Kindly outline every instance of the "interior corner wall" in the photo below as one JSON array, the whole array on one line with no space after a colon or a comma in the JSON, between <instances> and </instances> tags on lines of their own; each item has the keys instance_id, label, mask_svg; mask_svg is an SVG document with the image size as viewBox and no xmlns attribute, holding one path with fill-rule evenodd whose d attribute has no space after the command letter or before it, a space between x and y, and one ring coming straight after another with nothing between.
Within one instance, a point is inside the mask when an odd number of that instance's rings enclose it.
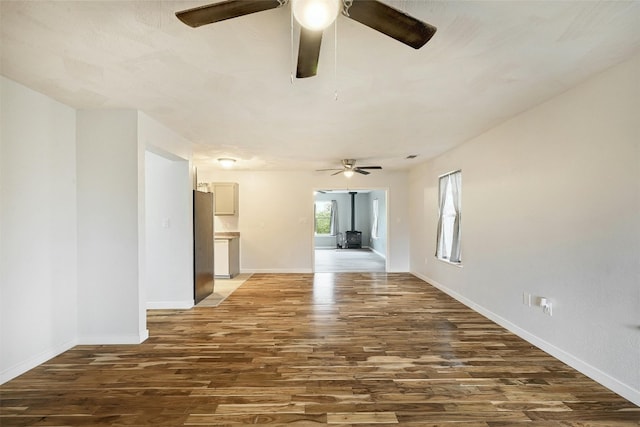
<instances>
[{"instance_id":1,"label":"interior corner wall","mask_svg":"<svg viewBox=\"0 0 640 427\"><path fill-rule=\"evenodd\" d=\"M81 344L115 344L138 343L146 339L147 333L144 312L146 301L141 301L140 284L141 269L140 226L141 216L139 194L141 190L140 164L144 165L144 159L140 159L141 152L138 135L138 113L134 110L79 110L77 114L77 182L78 228L78 337Z\"/></svg>"},{"instance_id":2,"label":"interior corner wall","mask_svg":"<svg viewBox=\"0 0 640 427\"><path fill-rule=\"evenodd\" d=\"M411 271L560 359L635 403L640 405L640 335L638 331L640 306L640 98L640 56L636 57L588 80L569 91L509 120L448 153L412 169L410 174L411 214ZM438 210L438 176L456 169L462 169L462 269L434 259ZM553 303L553 316L545 315L535 301L544 295ZM534 307L522 304L523 291L534 295Z\"/></svg>"},{"instance_id":3,"label":"interior corner wall","mask_svg":"<svg viewBox=\"0 0 640 427\"><path fill-rule=\"evenodd\" d=\"M77 318L77 285L76 206L76 155L75 151L76 121L75 110L43 95L0 76L0 316L0 384L10 380L76 344Z\"/></svg>"}]
</instances>

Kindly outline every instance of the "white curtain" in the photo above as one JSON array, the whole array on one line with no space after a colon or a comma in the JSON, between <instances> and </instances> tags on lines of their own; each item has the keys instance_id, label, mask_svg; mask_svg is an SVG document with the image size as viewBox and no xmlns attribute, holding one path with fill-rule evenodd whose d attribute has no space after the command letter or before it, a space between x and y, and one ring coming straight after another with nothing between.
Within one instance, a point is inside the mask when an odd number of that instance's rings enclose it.
<instances>
[{"instance_id":1,"label":"white curtain","mask_svg":"<svg viewBox=\"0 0 640 427\"><path fill-rule=\"evenodd\" d=\"M334 236L338 234L339 230L338 213L338 205L336 200L332 200L331 203L330 227L330 235Z\"/></svg>"},{"instance_id":2,"label":"white curtain","mask_svg":"<svg viewBox=\"0 0 640 427\"><path fill-rule=\"evenodd\" d=\"M373 221L372 230L371 234L373 238L377 238L378 236L378 225L379 207L379 203L378 199L374 199L373 202Z\"/></svg>"},{"instance_id":3,"label":"white curtain","mask_svg":"<svg viewBox=\"0 0 640 427\"><path fill-rule=\"evenodd\" d=\"M459 263L461 260L460 229L461 219L461 172L456 172L450 175L450 181L453 205L455 210L455 218L453 226L453 234L450 258L448 259L452 262Z\"/></svg>"},{"instance_id":4,"label":"white curtain","mask_svg":"<svg viewBox=\"0 0 640 427\"><path fill-rule=\"evenodd\" d=\"M317 202L315 202L314 205L314 232L317 233Z\"/></svg>"},{"instance_id":5,"label":"white curtain","mask_svg":"<svg viewBox=\"0 0 640 427\"><path fill-rule=\"evenodd\" d=\"M436 256L441 259L443 255L442 252L444 240L443 231L443 218L446 199L447 188L449 180L449 176L439 178L439 213L437 229Z\"/></svg>"}]
</instances>

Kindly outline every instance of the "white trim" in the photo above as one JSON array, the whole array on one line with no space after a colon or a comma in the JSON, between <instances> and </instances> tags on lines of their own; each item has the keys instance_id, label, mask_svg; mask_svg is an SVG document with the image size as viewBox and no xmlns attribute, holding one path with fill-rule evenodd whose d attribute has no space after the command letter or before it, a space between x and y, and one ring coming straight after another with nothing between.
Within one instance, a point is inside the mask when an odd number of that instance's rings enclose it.
<instances>
[{"instance_id":1,"label":"white trim","mask_svg":"<svg viewBox=\"0 0 640 427\"><path fill-rule=\"evenodd\" d=\"M189 309L194 307L194 300L187 300L185 301L153 301L147 302L146 308L150 310L157 309L170 309L168 310L175 309L177 310L182 309Z\"/></svg>"},{"instance_id":2,"label":"white trim","mask_svg":"<svg viewBox=\"0 0 640 427\"><path fill-rule=\"evenodd\" d=\"M0 384L3 384L21 375L72 348L77 344L77 340L72 340L54 347L17 364L4 370L0 374Z\"/></svg>"},{"instance_id":3,"label":"white trim","mask_svg":"<svg viewBox=\"0 0 640 427\"><path fill-rule=\"evenodd\" d=\"M138 335L113 335L93 336L79 337L78 342L79 345L110 345L133 344L139 344L145 341L149 336L149 332L147 328L143 332Z\"/></svg>"},{"instance_id":4,"label":"white trim","mask_svg":"<svg viewBox=\"0 0 640 427\"><path fill-rule=\"evenodd\" d=\"M308 268L285 268L279 269L253 269L241 270L241 274L262 274L260 273L267 274L271 273L276 274L308 274L313 273L312 269Z\"/></svg>"},{"instance_id":5,"label":"white trim","mask_svg":"<svg viewBox=\"0 0 640 427\"><path fill-rule=\"evenodd\" d=\"M443 258L439 258L438 256L434 256L435 259L446 264L454 266L460 268L464 267L463 266L462 262L455 263Z\"/></svg>"},{"instance_id":6,"label":"white trim","mask_svg":"<svg viewBox=\"0 0 640 427\"><path fill-rule=\"evenodd\" d=\"M410 273L452 297L468 307L481 314L528 342L544 351L587 376L640 407L640 390L637 390L567 352L519 327L513 323L491 311L481 306L449 288L419 273L413 272Z\"/></svg>"}]
</instances>

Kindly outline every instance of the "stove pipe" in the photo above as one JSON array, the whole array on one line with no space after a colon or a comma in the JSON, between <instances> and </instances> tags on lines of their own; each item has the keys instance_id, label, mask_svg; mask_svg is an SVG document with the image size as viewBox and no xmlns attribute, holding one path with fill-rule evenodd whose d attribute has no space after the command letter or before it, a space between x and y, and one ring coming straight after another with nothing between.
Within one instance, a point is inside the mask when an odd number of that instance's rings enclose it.
<instances>
[{"instance_id":1,"label":"stove pipe","mask_svg":"<svg viewBox=\"0 0 640 427\"><path fill-rule=\"evenodd\" d=\"M349 192L349 193L351 197L351 230L349 231L355 231L355 196L358 192Z\"/></svg>"}]
</instances>

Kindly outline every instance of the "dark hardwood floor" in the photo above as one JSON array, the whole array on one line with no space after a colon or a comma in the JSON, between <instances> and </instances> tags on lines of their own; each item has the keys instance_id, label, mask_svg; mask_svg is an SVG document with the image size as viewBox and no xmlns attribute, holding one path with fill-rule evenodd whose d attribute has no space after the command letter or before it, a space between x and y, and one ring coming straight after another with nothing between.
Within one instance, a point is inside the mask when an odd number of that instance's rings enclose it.
<instances>
[{"instance_id":1,"label":"dark hardwood floor","mask_svg":"<svg viewBox=\"0 0 640 427\"><path fill-rule=\"evenodd\" d=\"M277 424L350 426L354 425L465 426L639 426L640 409L420 280L408 274L362 273L321 274L254 275L217 308L201 307L183 311L150 311L148 319L150 338L142 345L116 346L78 346L0 387L1 426L151 426Z\"/></svg>"}]
</instances>

